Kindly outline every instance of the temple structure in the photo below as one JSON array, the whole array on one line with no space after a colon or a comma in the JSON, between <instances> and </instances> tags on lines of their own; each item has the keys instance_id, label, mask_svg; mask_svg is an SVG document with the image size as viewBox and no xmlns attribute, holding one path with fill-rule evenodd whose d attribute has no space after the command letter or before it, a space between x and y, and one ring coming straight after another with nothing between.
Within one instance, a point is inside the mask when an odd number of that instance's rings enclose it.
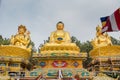
<instances>
[{"instance_id":1,"label":"temple structure","mask_svg":"<svg viewBox=\"0 0 120 80\"><path fill-rule=\"evenodd\" d=\"M2 80L6 80L10 78L8 77L14 77L19 76L24 77L26 73L25 72L27 71L26 66L29 62L29 60L31 56L31 48L33 48L29 45L30 41L30 36L28 31L27 33L27 30L25 26L21 25L18 28L18 33L16 35L12 35L11 40L10 38L10 43L12 44L8 45L1 45L0 48L0 77L1 75L3 79ZM4 78L5 76L5 79Z\"/></svg>"},{"instance_id":2,"label":"temple structure","mask_svg":"<svg viewBox=\"0 0 120 80\"><path fill-rule=\"evenodd\" d=\"M89 67L90 72L92 69L92 71L101 72L110 73L114 73L114 72L118 73L120 69L120 46L116 45L112 45L111 39L109 35L106 33L102 33L101 28L99 25L96 29L96 38L91 42L93 46L93 50L91 50L89 54L92 59L93 59L92 62L88 65Z\"/></svg>"},{"instance_id":3,"label":"temple structure","mask_svg":"<svg viewBox=\"0 0 120 80\"><path fill-rule=\"evenodd\" d=\"M79 74L79 76L83 76L84 72L86 72L86 75L90 74L86 71L88 70L83 69L82 63L85 58L86 60L87 54L88 53L82 53L80 52L80 48L74 43L71 42L71 38L68 32L64 31L64 24L62 22L58 22L56 26L57 30L51 33L49 42L44 44L40 49L40 53L36 54L33 55L34 60L36 59L38 60L38 64L35 69L31 72L31 75L35 76L34 75L34 74L37 75L43 74L46 78L71 78L75 76L77 74Z\"/></svg>"},{"instance_id":4,"label":"temple structure","mask_svg":"<svg viewBox=\"0 0 120 80\"><path fill-rule=\"evenodd\" d=\"M18 33L14 35L11 36L10 41L10 45L0 45L0 79L5 80L12 78L15 78L12 80L19 80L20 77L20 80L41 80L48 79L46 80L55 79L71 80L75 78L79 80L91 80L91 79L95 80L99 80L100 77L101 79L102 80L106 80L108 79L115 80L102 73L110 72L112 73L117 72L115 73L119 72L120 68L120 46L114 45L112 45L111 38L107 33L102 33L101 28L99 25L96 29L96 35L95 39L92 40L91 43L93 46L93 50L91 50L89 54L92 60L89 64L88 66L88 70L83 68L83 60L86 60L88 56L86 55L89 53L83 52L81 52L79 47L74 43L71 42L71 38L69 32L65 31L64 28L64 23L59 21L56 25L57 30L53 31L50 36L49 40L44 45L39 48L39 52L34 53L32 50L30 35L30 33L26 28L25 26L21 25L18 28ZM35 64L31 66L33 67L28 71L27 67L29 67L29 66L32 62ZM95 73L99 72L98 73L100 74L93 74ZM88 72L91 71L93 72Z\"/></svg>"}]
</instances>

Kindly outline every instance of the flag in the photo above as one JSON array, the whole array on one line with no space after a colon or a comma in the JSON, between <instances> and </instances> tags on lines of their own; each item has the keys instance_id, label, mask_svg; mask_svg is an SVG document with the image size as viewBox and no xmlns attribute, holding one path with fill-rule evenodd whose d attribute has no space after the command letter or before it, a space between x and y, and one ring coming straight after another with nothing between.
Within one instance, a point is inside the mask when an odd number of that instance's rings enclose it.
<instances>
[{"instance_id":1,"label":"flag","mask_svg":"<svg viewBox=\"0 0 120 80\"><path fill-rule=\"evenodd\" d=\"M107 17L101 17L100 19L103 27L104 26L106 25L106 22L109 16L105 16Z\"/></svg>"},{"instance_id":2,"label":"flag","mask_svg":"<svg viewBox=\"0 0 120 80\"><path fill-rule=\"evenodd\" d=\"M106 18L106 19L106 23L104 24L102 28L102 32L107 32L120 31L120 8L118 9L111 15L107 17L102 17L102 18ZM105 20L105 19L102 19L104 20Z\"/></svg>"}]
</instances>

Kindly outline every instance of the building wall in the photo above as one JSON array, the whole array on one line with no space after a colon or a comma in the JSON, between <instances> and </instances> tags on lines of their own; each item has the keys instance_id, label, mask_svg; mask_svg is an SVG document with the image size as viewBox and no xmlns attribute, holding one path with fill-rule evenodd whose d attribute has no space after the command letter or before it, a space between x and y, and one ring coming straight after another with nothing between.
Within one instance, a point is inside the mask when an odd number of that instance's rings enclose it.
<instances>
[{"instance_id":1,"label":"building wall","mask_svg":"<svg viewBox=\"0 0 120 80\"><path fill-rule=\"evenodd\" d=\"M82 60L80 59L49 59L45 60L39 60L37 66L37 68L83 68L82 64Z\"/></svg>"}]
</instances>

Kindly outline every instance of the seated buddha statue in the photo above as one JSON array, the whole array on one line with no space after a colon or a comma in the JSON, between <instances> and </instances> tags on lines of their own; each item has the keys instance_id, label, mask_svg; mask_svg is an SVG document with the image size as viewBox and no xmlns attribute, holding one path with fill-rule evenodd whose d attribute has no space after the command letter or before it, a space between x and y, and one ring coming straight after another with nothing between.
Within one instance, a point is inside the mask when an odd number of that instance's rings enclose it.
<instances>
[{"instance_id":1,"label":"seated buddha statue","mask_svg":"<svg viewBox=\"0 0 120 80\"><path fill-rule=\"evenodd\" d=\"M94 48L98 48L99 47L112 45L111 39L109 35L106 33L102 33L102 28L99 26L97 26L96 29L96 37L93 41L92 39L92 44Z\"/></svg>"},{"instance_id":2,"label":"seated buddha statue","mask_svg":"<svg viewBox=\"0 0 120 80\"><path fill-rule=\"evenodd\" d=\"M79 52L79 48L77 47L75 43L71 43L71 38L68 32L64 31L64 23L62 22L58 22L56 25L57 30L51 33L49 42L44 45L41 49L41 53L47 52L46 53L48 52L46 51L50 52L51 50L51 54L53 52L57 53L60 52L66 52L64 51L68 52L65 50L68 50L72 52L73 51Z\"/></svg>"},{"instance_id":3,"label":"seated buddha statue","mask_svg":"<svg viewBox=\"0 0 120 80\"><path fill-rule=\"evenodd\" d=\"M57 30L51 33L50 39L50 43L59 43L57 44L64 43L70 43L71 41L69 33L63 30L64 28L64 24L62 22L58 22L56 26Z\"/></svg>"},{"instance_id":4,"label":"seated buddha statue","mask_svg":"<svg viewBox=\"0 0 120 80\"><path fill-rule=\"evenodd\" d=\"M12 35L11 39L10 40L11 45L19 46L23 48L28 48L29 47L30 39L30 32L28 31L27 30L25 26L21 25L18 27L18 33L16 35Z\"/></svg>"}]
</instances>

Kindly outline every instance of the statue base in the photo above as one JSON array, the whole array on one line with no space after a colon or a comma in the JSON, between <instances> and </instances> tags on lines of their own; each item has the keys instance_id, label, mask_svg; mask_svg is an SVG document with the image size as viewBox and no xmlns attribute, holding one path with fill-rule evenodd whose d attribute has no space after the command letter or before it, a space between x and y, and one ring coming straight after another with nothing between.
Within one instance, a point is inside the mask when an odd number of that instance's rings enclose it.
<instances>
[{"instance_id":1,"label":"statue base","mask_svg":"<svg viewBox=\"0 0 120 80\"><path fill-rule=\"evenodd\" d=\"M105 46L93 49L90 53L90 55L92 58L101 57L112 57L119 56L120 54L120 46L114 45L112 46Z\"/></svg>"}]
</instances>

